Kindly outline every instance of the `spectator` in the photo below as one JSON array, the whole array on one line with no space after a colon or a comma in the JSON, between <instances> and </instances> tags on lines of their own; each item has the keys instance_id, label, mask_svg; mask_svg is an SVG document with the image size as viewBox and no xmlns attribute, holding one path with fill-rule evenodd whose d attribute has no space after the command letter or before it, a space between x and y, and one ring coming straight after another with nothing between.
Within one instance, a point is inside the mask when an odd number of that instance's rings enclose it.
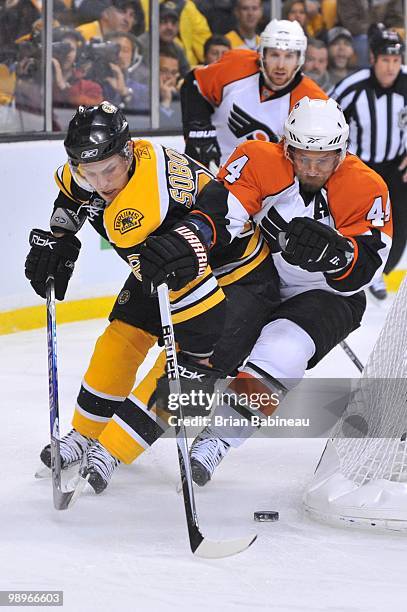
<instances>
[{"instance_id":1,"label":"spectator","mask_svg":"<svg viewBox=\"0 0 407 612\"><path fill-rule=\"evenodd\" d=\"M306 53L306 57L304 65L304 73L315 81L326 92L331 89L333 85L328 70L328 50L324 41L317 39L309 39Z\"/></svg>"},{"instance_id":2,"label":"spectator","mask_svg":"<svg viewBox=\"0 0 407 612\"><path fill-rule=\"evenodd\" d=\"M77 29L82 35L86 41L96 38L103 40L109 33L118 31L123 32L131 32L135 26L136 20L135 0L93 0L94 11L100 15L97 20L78 26Z\"/></svg>"},{"instance_id":3,"label":"spectator","mask_svg":"<svg viewBox=\"0 0 407 612\"><path fill-rule=\"evenodd\" d=\"M2 2L0 9L0 46L3 47L12 43L22 36L31 31L34 21L41 17L41 13L38 7L29 0L10 0L7 2Z\"/></svg>"},{"instance_id":4,"label":"spectator","mask_svg":"<svg viewBox=\"0 0 407 612\"><path fill-rule=\"evenodd\" d=\"M182 123L181 118L181 109L178 85L180 74L178 57L172 46L163 44L160 48L160 67L159 71L160 85L160 127L165 128L180 128Z\"/></svg>"},{"instance_id":5,"label":"spectator","mask_svg":"<svg viewBox=\"0 0 407 612\"><path fill-rule=\"evenodd\" d=\"M236 18L236 28L225 35L231 43L232 48L243 48L257 50L260 42L260 38L257 33L258 27L263 15L262 0L235 0L234 10L233 11Z\"/></svg>"},{"instance_id":6,"label":"spectator","mask_svg":"<svg viewBox=\"0 0 407 612\"><path fill-rule=\"evenodd\" d=\"M367 33L370 22L370 4L369 0L337 0L337 6L338 22L351 34L352 40L352 45L357 57L357 67L367 67L369 63L368 38Z\"/></svg>"},{"instance_id":7,"label":"spectator","mask_svg":"<svg viewBox=\"0 0 407 612\"><path fill-rule=\"evenodd\" d=\"M53 68L53 104L57 107L75 107L80 104L98 104L103 100L102 87L96 82L86 78L86 74L83 68L78 66L78 59L84 40L80 33L70 28L62 27L54 30L53 35L53 56L52 60Z\"/></svg>"},{"instance_id":8,"label":"spectator","mask_svg":"<svg viewBox=\"0 0 407 612\"><path fill-rule=\"evenodd\" d=\"M300 24L306 34L307 32L307 15L305 3L305 0L289 0L284 3L282 11L282 18L291 21L296 21Z\"/></svg>"},{"instance_id":9,"label":"spectator","mask_svg":"<svg viewBox=\"0 0 407 612\"><path fill-rule=\"evenodd\" d=\"M176 8L179 18L179 40L175 41L182 45L188 62L192 68L193 67L203 62L203 46L206 40L212 35L206 19L200 12L192 0L160 0L160 4L165 4L167 7ZM149 0L141 0L146 20L146 30L148 30L148 12Z\"/></svg>"},{"instance_id":10,"label":"spectator","mask_svg":"<svg viewBox=\"0 0 407 612\"><path fill-rule=\"evenodd\" d=\"M190 68L184 49L178 35L179 33L179 16L180 14L175 2L170 1L160 4L159 39L160 45L171 46L176 53L178 58L180 68L180 72L182 79L189 72ZM150 65L150 32L145 32L137 39L141 49L145 64L148 70Z\"/></svg>"},{"instance_id":11,"label":"spectator","mask_svg":"<svg viewBox=\"0 0 407 612\"><path fill-rule=\"evenodd\" d=\"M233 0L195 0L195 3L200 12L205 16L212 32L223 35L236 27L236 20L233 11ZM267 21L271 20L269 17Z\"/></svg>"},{"instance_id":12,"label":"spectator","mask_svg":"<svg viewBox=\"0 0 407 612\"><path fill-rule=\"evenodd\" d=\"M307 17L307 34L312 37L322 36L325 31L325 26L323 17L321 11L321 4L320 0L305 0L306 9Z\"/></svg>"},{"instance_id":13,"label":"spectator","mask_svg":"<svg viewBox=\"0 0 407 612\"><path fill-rule=\"evenodd\" d=\"M107 79L114 91L116 95L111 98L107 95L108 99L129 111L136 111L145 113L149 111L149 87L144 83L140 83L135 76L142 59L138 51L136 38L131 33L121 33L119 32L110 34L108 40L119 45L118 63L116 73L113 78ZM118 96L121 99L117 100Z\"/></svg>"},{"instance_id":14,"label":"spectator","mask_svg":"<svg viewBox=\"0 0 407 612\"><path fill-rule=\"evenodd\" d=\"M332 82L334 85L354 71L353 64L354 52L352 35L347 29L337 26L328 31L327 36L329 63L329 73Z\"/></svg>"},{"instance_id":15,"label":"spectator","mask_svg":"<svg viewBox=\"0 0 407 612\"><path fill-rule=\"evenodd\" d=\"M219 60L223 55L226 52L231 49L231 44L229 40L225 37L220 35L213 35L205 42L204 49L204 64L209 65Z\"/></svg>"},{"instance_id":16,"label":"spectator","mask_svg":"<svg viewBox=\"0 0 407 612\"><path fill-rule=\"evenodd\" d=\"M323 18L320 11L320 4L318 0L290 0L284 4L283 13L284 18L293 21L295 20L299 22L307 36L308 37L322 36L325 28Z\"/></svg>"}]
</instances>

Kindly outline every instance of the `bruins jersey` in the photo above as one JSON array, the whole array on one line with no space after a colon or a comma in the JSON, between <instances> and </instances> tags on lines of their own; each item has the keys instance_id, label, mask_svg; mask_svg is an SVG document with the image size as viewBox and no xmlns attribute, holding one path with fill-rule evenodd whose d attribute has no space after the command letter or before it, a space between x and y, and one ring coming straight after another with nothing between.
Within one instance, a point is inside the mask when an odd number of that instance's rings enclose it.
<instances>
[{"instance_id":1,"label":"bruins jersey","mask_svg":"<svg viewBox=\"0 0 407 612\"><path fill-rule=\"evenodd\" d=\"M391 209L388 190L382 178L354 155L348 154L336 171L331 175L324 187L314 194L305 194L295 176L292 164L285 156L283 144L264 143L252 141L239 146L219 172L218 179L221 184L207 190L199 202L199 210L194 211L193 215L203 215L203 220L210 220L216 230L218 244L229 243L242 228L249 218L253 218L267 238L280 279L282 299L288 298L308 290L319 289L350 295L369 285L373 277L382 271L391 246L392 230ZM278 242L278 234L285 231L287 224L295 217L310 217L333 228L351 240L354 246L354 258L352 266L342 275L336 276L315 272L311 273L288 263L282 258Z\"/></svg>"},{"instance_id":2,"label":"bruins jersey","mask_svg":"<svg viewBox=\"0 0 407 612\"><path fill-rule=\"evenodd\" d=\"M164 234L178 221L187 215L190 210L194 208L197 197L213 177L206 168L188 157L172 149L140 139L134 141L134 158L129 182L119 194L109 205L95 192L89 191L90 187L80 181L72 173L68 163L58 169L55 175L55 179L60 190L53 209L63 208L67 209L78 215L85 215L89 221L100 235L110 242L119 255L131 266L136 277L140 280L137 247L146 241L148 236ZM215 249L213 257L216 268L214 272L219 279L219 285L226 285L245 275L262 262L268 256L269 248L260 233L249 218L233 243L222 251ZM208 292L214 292L216 283L215 279L207 283ZM178 311L184 306L183 301L178 299ZM202 289L199 293L202 299Z\"/></svg>"},{"instance_id":3,"label":"bruins jersey","mask_svg":"<svg viewBox=\"0 0 407 612\"><path fill-rule=\"evenodd\" d=\"M224 163L234 148L239 144L247 140L254 140L278 142L283 134L284 123L294 105L304 96L321 99L328 99L324 91L312 80L298 72L291 83L281 90L274 92L265 86L259 63L259 56L256 51L241 49L226 52L219 61L209 66L197 67L194 72L196 84L202 96L214 109L210 119L215 128Z\"/></svg>"}]
</instances>

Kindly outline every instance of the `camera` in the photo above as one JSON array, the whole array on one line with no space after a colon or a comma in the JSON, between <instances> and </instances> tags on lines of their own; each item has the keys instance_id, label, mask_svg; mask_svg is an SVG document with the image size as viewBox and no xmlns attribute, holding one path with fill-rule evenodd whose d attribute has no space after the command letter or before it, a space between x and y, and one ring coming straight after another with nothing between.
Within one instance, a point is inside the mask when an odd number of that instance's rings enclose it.
<instances>
[{"instance_id":1,"label":"camera","mask_svg":"<svg viewBox=\"0 0 407 612\"><path fill-rule=\"evenodd\" d=\"M118 64L119 60L120 45L110 42L101 42L91 41L86 43L82 49L79 61L81 65L89 63L92 65L86 75L87 78L95 81L101 83L108 77L115 76L110 66L110 63Z\"/></svg>"}]
</instances>

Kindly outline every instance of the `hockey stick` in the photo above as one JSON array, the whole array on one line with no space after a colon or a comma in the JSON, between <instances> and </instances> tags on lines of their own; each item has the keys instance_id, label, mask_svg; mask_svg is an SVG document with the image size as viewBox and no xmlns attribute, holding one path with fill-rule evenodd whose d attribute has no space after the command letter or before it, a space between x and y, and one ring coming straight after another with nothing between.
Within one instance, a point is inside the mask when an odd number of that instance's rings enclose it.
<instances>
[{"instance_id":1,"label":"hockey stick","mask_svg":"<svg viewBox=\"0 0 407 612\"><path fill-rule=\"evenodd\" d=\"M356 355L347 343L347 342L343 340L343 341L340 342L340 345L347 355L351 360L359 371L361 374L363 371L364 367Z\"/></svg>"},{"instance_id":2,"label":"hockey stick","mask_svg":"<svg viewBox=\"0 0 407 612\"><path fill-rule=\"evenodd\" d=\"M245 550L256 540L257 535L244 537L234 540L212 541L203 536L200 530L196 510L190 461L186 433L181 405L179 404L177 415L175 430L182 489L191 551L197 556L205 558L220 558L236 554ZM166 356L167 373L170 393L179 396L181 392L176 352L175 339L171 316L170 304L167 285L163 283L158 288L158 297L164 345Z\"/></svg>"},{"instance_id":3,"label":"hockey stick","mask_svg":"<svg viewBox=\"0 0 407 612\"><path fill-rule=\"evenodd\" d=\"M50 417L50 436L51 458L51 471L54 507L58 510L63 510L68 508L74 501L81 491L75 486L68 490L63 490L61 482L60 434L59 433L59 413L58 390L57 357L56 321L55 300L55 286L54 277L49 276L46 283L47 334L48 356L49 403Z\"/></svg>"}]
</instances>

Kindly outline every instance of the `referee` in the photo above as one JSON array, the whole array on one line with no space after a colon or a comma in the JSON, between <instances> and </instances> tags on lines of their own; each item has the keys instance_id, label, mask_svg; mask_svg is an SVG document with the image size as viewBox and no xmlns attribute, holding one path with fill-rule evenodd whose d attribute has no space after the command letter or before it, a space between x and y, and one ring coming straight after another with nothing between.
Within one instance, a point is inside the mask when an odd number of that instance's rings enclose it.
<instances>
[{"instance_id":1,"label":"referee","mask_svg":"<svg viewBox=\"0 0 407 612\"><path fill-rule=\"evenodd\" d=\"M381 175L388 185L392 207L393 221L393 241L389 257L384 269L386 274L393 270L403 254L407 239L407 67L402 65L404 46L402 39L396 32L383 29L380 24L372 34L369 42L371 67L358 71L340 81L329 94L339 102L350 125L350 151L357 154L363 161ZM368 287L372 294L379 299L385 299L387 294L383 278ZM386 203L374 201L370 214L380 222L386 214Z\"/></svg>"}]
</instances>

